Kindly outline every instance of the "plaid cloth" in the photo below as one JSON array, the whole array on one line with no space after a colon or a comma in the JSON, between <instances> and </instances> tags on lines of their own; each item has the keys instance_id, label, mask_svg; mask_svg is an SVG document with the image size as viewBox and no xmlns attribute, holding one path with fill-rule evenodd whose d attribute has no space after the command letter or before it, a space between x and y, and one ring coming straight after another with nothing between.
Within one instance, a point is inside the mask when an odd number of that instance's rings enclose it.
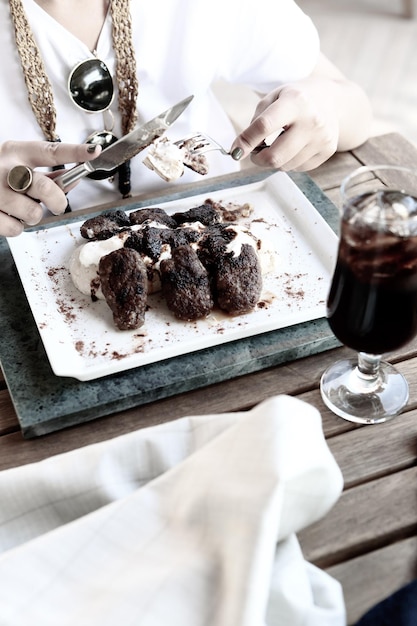
<instances>
[{"instance_id":1,"label":"plaid cloth","mask_svg":"<svg viewBox=\"0 0 417 626\"><path fill-rule=\"evenodd\" d=\"M320 413L306 403L286 396L276 396L245 413L190 417L142 430L39 462L0 472L0 626L265 626L345 626L344 602L339 583L304 560L295 533L325 515L342 491L342 475L323 437Z\"/></svg>"}]
</instances>

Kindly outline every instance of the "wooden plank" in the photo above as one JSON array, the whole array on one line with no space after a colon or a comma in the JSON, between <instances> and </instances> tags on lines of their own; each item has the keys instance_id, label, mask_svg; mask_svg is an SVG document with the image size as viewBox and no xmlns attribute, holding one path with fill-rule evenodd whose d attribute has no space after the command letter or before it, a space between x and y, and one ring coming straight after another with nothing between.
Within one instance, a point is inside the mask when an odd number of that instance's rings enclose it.
<instances>
[{"instance_id":1,"label":"wooden plank","mask_svg":"<svg viewBox=\"0 0 417 626\"><path fill-rule=\"evenodd\" d=\"M366 426L354 430L329 440L329 446L339 466L342 470L346 489L370 480L405 469L417 464L417 449L415 443L417 439L417 410L405 412L405 413L386 423L370 427Z\"/></svg>"},{"instance_id":2,"label":"wooden plank","mask_svg":"<svg viewBox=\"0 0 417 626\"><path fill-rule=\"evenodd\" d=\"M298 536L306 559L321 567L328 567L382 547L393 542L413 536L417 530L417 509L416 490L417 468L415 467L345 490L339 500L325 518L302 531Z\"/></svg>"},{"instance_id":3,"label":"wooden plank","mask_svg":"<svg viewBox=\"0 0 417 626\"><path fill-rule=\"evenodd\" d=\"M343 179L346 176L352 171L362 164L351 152L338 152L326 162L317 168L309 172L308 172L311 177L322 190L326 192L327 196L329 190L338 190Z\"/></svg>"},{"instance_id":4,"label":"wooden plank","mask_svg":"<svg viewBox=\"0 0 417 626\"><path fill-rule=\"evenodd\" d=\"M365 143L351 152L337 153L328 161L309 173L311 177L337 207L341 208L340 185L343 179L361 165L369 165L390 163L403 165L415 168L417 157L417 151L414 145L396 132L372 137Z\"/></svg>"},{"instance_id":5,"label":"wooden plank","mask_svg":"<svg viewBox=\"0 0 417 626\"><path fill-rule=\"evenodd\" d=\"M393 544L365 555L327 569L327 572L342 584L347 612L347 618L348 624L353 624L372 607L408 583L415 579L417 570L417 536Z\"/></svg>"},{"instance_id":6,"label":"wooden plank","mask_svg":"<svg viewBox=\"0 0 417 626\"><path fill-rule=\"evenodd\" d=\"M394 164L416 168L417 151L414 145L397 133L391 133L370 138L372 139L356 149L352 151L356 158L364 164L370 165L379 164Z\"/></svg>"},{"instance_id":7,"label":"wooden plank","mask_svg":"<svg viewBox=\"0 0 417 626\"><path fill-rule=\"evenodd\" d=\"M19 430L19 423L8 391L9 390L5 389L0 391L0 436L5 434Z\"/></svg>"},{"instance_id":8,"label":"wooden plank","mask_svg":"<svg viewBox=\"0 0 417 626\"><path fill-rule=\"evenodd\" d=\"M342 180L350 173L360 165L391 164L397 164L414 168L417 160L417 151L414 145L397 133L388 133L388 134L372 137L361 146L351 152L343 153L337 153L327 162L309 173L313 179L323 190L335 205L340 208L341 202L339 190Z\"/></svg>"}]
</instances>

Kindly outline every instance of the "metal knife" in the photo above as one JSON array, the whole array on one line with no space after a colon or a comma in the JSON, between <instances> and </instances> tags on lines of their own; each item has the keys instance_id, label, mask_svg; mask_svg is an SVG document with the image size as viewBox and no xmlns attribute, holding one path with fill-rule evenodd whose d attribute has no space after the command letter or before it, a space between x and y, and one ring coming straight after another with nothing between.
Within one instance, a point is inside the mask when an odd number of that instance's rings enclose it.
<instances>
[{"instance_id":1,"label":"metal knife","mask_svg":"<svg viewBox=\"0 0 417 626\"><path fill-rule=\"evenodd\" d=\"M127 161L144 149L167 130L185 110L192 100L194 96L189 96L146 123L127 134L104 150L97 158L92 161L79 164L68 170L64 173L54 178L54 182L63 189L91 173L97 170L110 171Z\"/></svg>"}]
</instances>

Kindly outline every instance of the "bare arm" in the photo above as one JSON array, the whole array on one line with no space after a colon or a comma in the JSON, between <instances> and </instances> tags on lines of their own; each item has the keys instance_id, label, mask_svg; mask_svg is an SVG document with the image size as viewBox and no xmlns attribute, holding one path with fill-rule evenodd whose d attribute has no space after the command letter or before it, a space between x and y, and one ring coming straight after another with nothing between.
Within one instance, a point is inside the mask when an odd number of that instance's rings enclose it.
<instances>
[{"instance_id":1,"label":"bare arm","mask_svg":"<svg viewBox=\"0 0 417 626\"><path fill-rule=\"evenodd\" d=\"M328 159L334 152L348 150L360 145L368 138L372 117L369 100L360 86L348 80L322 53L312 74L303 80L281 86L261 99L257 107L251 124L236 138L232 148L240 147L243 152L241 158L247 157L255 147L267 137L285 128L286 132L278 136L269 147L251 158L259 166L279 168L285 170L308 170L316 167Z\"/></svg>"}]
</instances>

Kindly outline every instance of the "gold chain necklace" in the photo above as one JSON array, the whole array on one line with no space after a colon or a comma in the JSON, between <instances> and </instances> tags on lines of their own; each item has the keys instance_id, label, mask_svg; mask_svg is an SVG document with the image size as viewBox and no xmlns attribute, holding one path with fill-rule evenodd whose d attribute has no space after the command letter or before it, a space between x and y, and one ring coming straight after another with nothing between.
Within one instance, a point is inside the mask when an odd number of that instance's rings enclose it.
<instances>
[{"instance_id":1,"label":"gold chain necklace","mask_svg":"<svg viewBox=\"0 0 417 626\"><path fill-rule=\"evenodd\" d=\"M54 102L52 86L47 75L41 54L32 32L22 4L21 0L9 0L9 7L14 27L16 44L20 59L31 107L39 125L47 141L60 141L56 131L56 124L57 116ZM131 17L129 4L129 0L110 0L110 8L112 20L112 35L113 47L116 59L115 77L118 89L118 107L122 117L121 126L123 135L134 129L137 119L136 103L138 92L138 83L136 73L136 59L133 51ZM130 171L128 165L119 172L119 187L124 197L130 194Z\"/></svg>"}]
</instances>

